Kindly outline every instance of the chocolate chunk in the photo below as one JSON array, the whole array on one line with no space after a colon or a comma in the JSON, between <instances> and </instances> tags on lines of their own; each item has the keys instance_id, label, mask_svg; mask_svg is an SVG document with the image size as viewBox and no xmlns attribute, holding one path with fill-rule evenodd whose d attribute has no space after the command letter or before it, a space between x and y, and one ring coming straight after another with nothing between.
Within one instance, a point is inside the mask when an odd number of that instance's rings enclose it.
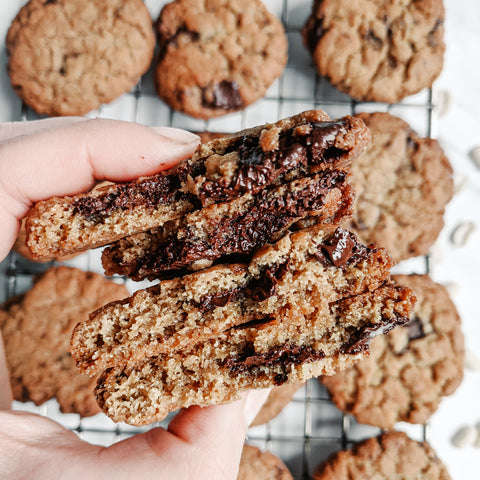
<instances>
[{"instance_id":1,"label":"chocolate chunk","mask_svg":"<svg viewBox=\"0 0 480 480\"><path fill-rule=\"evenodd\" d=\"M347 152L334 146L337 135L343 135L347 132L345 120L341 119L341 120L325 122L318 122L313 125L313 130L310 137L306 140L310 146L312 159L314 164L327 160L334 160Z\"/></svg>"},{"instance_id":2,"label":"chocolate chunk","mask_svg":"<svg viewBox=\"0 0 480 480\"><path fill-rule=\"evenodd\" d=\"M254 375L259 367L271 367L280 366L286 371L292 365L298 365L304 363L316 361L326 358L324 352L316 350L312 347L308 345L299 346L294 344L284 344L268 351L268 352L256 354L252 346L247 346L241 355L227 359L224 363L232 375L246 373ZM278 383L283 383L287 380L285 379Z\"/></svg>"},{"instance_id":3,"label":"chocolate chunk","mask_svg":"<svg viewBox=\"0 0 480 480\"><path fill-rule=\"evenodd\" d=\"M334 267L341 267L345 266L352 255L354 247L357 243L350 232L341 228L337 228L334 234L325 245L322 246L322 251Z\"/></svg>"},{"instance_id":4,"label":"chocolate chunk","mask_svg":"<svg viewBox=\"0 0 480 480\"><path fill-rule=\"evenodd\" d=\"M237 288L228 290L221 292L209 294L202 296L200 302L196 304L198 308L205 312L211 310L216 307L223 307L231 301L236 300L240 295L243 290L239 287Z\"/></svg>"},{"instance_id":5,"label":"chocolate chunk","mask_svg":"<svg viewBox=\"0 0 480 480\"><path fill-rule=\"evenodd\" d=\"M396 325L408 322L409 319L396 314L396 322L387 321L376 324L368 324L361 329L356 335L356 337L349 345L343 346L340 352L350 354L356 354L368 350L371 342L377 335L386 334L392 330Z\"/></svg>"},{"instance_id":6,"label":"chocolate chunk","mask_svg":"<svg viewBox=\"0 0 480 480\"><path fill-rule=\"evenodd\" d=\"M339 227L325 244L320 246L316 256L325 266L334 266L343 268L351 263L360 261L364 259L374 247L361 244L355 234ZM325 259L322 262L321 257L323 255ZM326 265L325 261L329 262Z\"/></svg>"},{"instance_id":7,"label":"chocolate chunk","mask_svg":"<svg viewBox=\"0 0 480 480\"><path fill-rule=\"evenodd\" d=\"M181 35L183 39L187 39L191 42L195 42L199 40L200 36L198 32L193 31L189 30L184 26L180 28L172 35L166 35L162 32L168 31L168 28L163 28L162 24L157 25L157 29L160 33L158 37L159 49L158 60L156 61L161 61L165 56L168 50L169 46L178 47L178 39Z\"/></svg>"},{"instance_id":8,"label":"chocolate chunk","mask_svg":"<svg viewBox=\"0 0 480 480\"><path fill-rule=\"evenodd\" d=\"M409 342L414 340L423 338L426 336L424 331L423 324L419 317L416 316L410 320L405 326L407 330Z\"/></svg>"},{"instance_id":9,"label":"chocolate chunk","mask_svg":"<svg viewBox=\"0 0 480 480\"><path fill-rule=\"evenodd\" d=\"M239 92L239 84L235 81L230 81L224 80L219 83L215 84L213 88L213 101L208 101L204 94L202 98L202 102L203 106L208 107L229 110L239 109L243 107L243 101Z\"/></svg>"},{"instance_id":10,"label":"chocolate chunk","mask_svg":"<svg viewBox=\"0 0 480 480\"><path fill-rule=\"evenodd\" d=\"M319 40L323 36L324 32L323 23L325 17L316 18L311 20L311 24L308 25L307 36L306 40L308 48L312 54L314 53Z\"/></svg>"}]
</instances>

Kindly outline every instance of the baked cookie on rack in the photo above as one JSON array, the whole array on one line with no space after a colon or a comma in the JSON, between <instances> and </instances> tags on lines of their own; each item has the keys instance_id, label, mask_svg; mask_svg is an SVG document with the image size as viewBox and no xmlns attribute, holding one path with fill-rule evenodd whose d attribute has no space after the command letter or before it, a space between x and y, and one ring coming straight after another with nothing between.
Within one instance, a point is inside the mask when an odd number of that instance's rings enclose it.
<instances>
[{"instance_id":1,"label":"baked cookie on rack","mask_svg":"<svg viewBox=\"0 0 480 480\"><path fill-rule=\"evenodd\" d=\"M53 267L35 280L33 287L23 295L9 300L0 308L0 326L4 342L7 362L14 399L22 402L31 401L39 405L55 396L63 413L77 413L83 416L92 416L100 411L93 395L95 380L78 372L69 352L71 332L77 323L87 318L91 311L107 303L128 296L128 292L124 286L107 280L100 275L66 267Z\"/></svg>"},{"instance_id":2,"label":"baked cookie on rack","mask_svg":"<svg viewBox=\"0 0 480 480\"><path fill-rule=\"evenodd\" d=\"M445 288L434 282L427 275L396 275L391 278L413 289L417 297L417 302L410 322L396 328L388 334L374 339L371 344L369 357L350 368L331 376L322 376L321 380L328 390L335 405L342 411L354 415L358 422L385 428L392 428L396 422L404 421L417 424L425 423L436 410L443 397L453 394L462 381L464 361L464 342L459 315Z\"/></svg>"},{"instance_id":3,"label":"baked cookie on rack","mask_svg":"<svg viewBox=\"0 0 480 480\"><path fill-rule=\"evenodd\" d=\"M303 30L303 37L305 45L310 51L319 74L325 77L341 91L358 100L394 103L425 88L430 87L442 70L445 47L444 40L444 8L442 0L417 1L392 0L381 2L369 0L315 0L311 14Z\"/></svg>"},{"instance_id":4,"label":"baked cookie on rack","mask_svg":"<svg viewBox=\"0 0 480 480\"><path fill-rule=\"evenodd\" d=\"M131 90L148 68L152 60L155 41L151 16L142 0L109 0L89 2L82 0L30 0L19 12L13 21L7 35L6 44L9 58L7 67L12 87L22 100L37 112L53 116L82 115L106 103Z\"/></svg>"},{"instance_id":5,"label":"baked cookie on rack","mask_svg":"<svg viewBox=\"0 0 480 480\"><path fill-rule=\"evenodd\" d=\"M155 82L158 94L172 108L196 117L206 119L240 110L264 96L269 86L283 73L287 60L287 40L282 23L270 12L260 0L215 0L206 7L204 2L197 0L174 0L163 8L156 24L160 48L155 74Z\"/></svg>"},{"instance_id":6,"label":"baked cookie on rack","mask_svg":"<svg viewBox=\"0 0 480 480\"><path fill-rule=\"evenodd\" d=\"M281 459L268 451L263 452L258 448L251 445L245 444L242 453L237 480L293 480L291 473Z\"/></svg>"},{"instance_id":7,"label":"baked cookie on rack","mask_svg":"<svg viewBox=\"0 0 480 480\"><path fill-rule=\"evenodd\" d=\"M338 452L332 455L325 461L317 467L313 475L313 480L341 480L385 479L446 480L450 480L451 478L443 462L439 459L431 446L426 442L418 442L409 438L405 433L392 431L375 438L371 438L355 444L352 449Z\"/></svg>"},{"instance_id":8,"label":"baked cookie on rack","mask_svg":"<svg viewBox=\"0 0 480 480\"><path fill-rule=\"evenodd\" d=\"M377 112L378 113L361 113L357 115L370 129L372 139L365 152L353 162L351 182L356 192L354 215L350 227L366 242L371 242L385 247L396 261L427 254L430 248L437 238L444 224L444 211L453 194L452 168L439 143L432 138L422 138L403 120L390 114Z\"/></svg>"}]
</instances>

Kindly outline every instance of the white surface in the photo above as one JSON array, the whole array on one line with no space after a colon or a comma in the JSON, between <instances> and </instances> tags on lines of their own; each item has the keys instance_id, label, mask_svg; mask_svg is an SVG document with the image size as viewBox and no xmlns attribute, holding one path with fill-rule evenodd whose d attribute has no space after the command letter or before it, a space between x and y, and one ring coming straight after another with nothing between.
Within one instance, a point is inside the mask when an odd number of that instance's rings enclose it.
<instances>
[{"instance_id":1,"label":"white surface","mask_svg":"<svg viewBox=\"0 0 480 480\"><path fill-rule=\"evenodd\" d=\"M446 0L447 14L446 28L447 52L444 70L435 86L436 98L444 100L435 114L434 132L451 160L458 183L464 184L447 209L445 227L432 251L430 267L433 279L441 283L453 285L452 292L462 318L468 348L480 355L480 322L478 305L480 280L480 171L467 155L469 151L480 143L480 4L477 0ZM100 110L100 116L135 120L151 125L172 124L183 128L231 131L283 117L312 107L315 88L314 71L309 57L302 45L298 31L291 31L289 35L290 47L290 62L282 79L271 87L266 97L243 112L204 122L171 111L155 96L149 74L145 80L137 110L133 95L126 95ZM311 382L307 388L298 392L293 403L267 427L258 427L251 431L252 441L282 456L295 474L302 471L302 456L305 433L321 436L332 441L312 440L305 449L309 472L329 452L340 448L342 417L335 408L323 400L325 393ZM431 420L428 430L428 439L447 466L454 480L478 480L480 476L480 449L469 448L459 449L451 446L451 438L462 425L477 425L480 421L480 372L467 372L462 385L454 395L444 400ZM20 120L21 103L13 92L5 72L6 58L3 43L9 24L24 1L11 0L0 5L0 121ZM101 415L82 421L83 437L92 442L107 444L132 432L133 428L120 426L121 436L115 436L113 422ZM426 131L425 111L421 106L425 101L427 92L422 92L402 103L421 107L393 106L391 112L404 118L423 136ZM321 101L316 103L334 117L351 112L347 97L323 82L319 84L320 94L340 103L322 105ZM288 22L290 27L302 26L310 8L310 0L289 0L288 5ZM473 221L477 227L464 247L453 246L449 238L456 226L462 221ZM27 404L29 409L51 416L70 428L78 427L78 416L60 414L54 401L39 409ZM358 425L352 420L347 431L350 441L377 434L378 429ZM98 251L75 259L73 263L80 268L100 270ZM424 273L424 259L413 259L398 266L400 271ZM402 424L397 428L406 430L415 438L421 439L421 427ZM268 0L266 5L280 17L284 4L280 0ZM146 0L155 19L165 1ZM385 110L387 106L371 103L358 106L357 111ZM2 273L7 266L5 261L0 267L0 301L5 290L6 278ZM17 281L18 289L26 288L29 281L22 278ZM289 101L278 102L278 95L289 96ZM306 395L315 401L305 403ZM29 111L29 118L36 117Z\"/></svg>"}]
</instances>

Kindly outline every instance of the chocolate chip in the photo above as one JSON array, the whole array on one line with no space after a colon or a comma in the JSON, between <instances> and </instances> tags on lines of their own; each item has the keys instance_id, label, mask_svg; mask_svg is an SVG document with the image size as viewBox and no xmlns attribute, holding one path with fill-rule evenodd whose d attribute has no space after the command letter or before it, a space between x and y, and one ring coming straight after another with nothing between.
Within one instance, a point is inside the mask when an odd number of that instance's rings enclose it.
<instances>
[{"instance_id":1,"label":"chocolate chip","mask_svg":"<svg viewBox=\"0 0 480 480\"><path fill-rule=\"evenodd\" d=\"M215 108L227 110L233 110L243 108L243 101L240 95L238 82L223 80L213 86L213 99L208 98L207 93L208 89L204 89L202 93L202 106L209 108Z\"/></svg>"},{"instance_id":2,"label":"chocolate chip","mask_svg":"<svg viewBox=\"0 0 480 480\"><path fill-rule=\"evenodd\" d=\"M284 371L278 380L278 384L284 383L287 379L283 379L290 366L316 361L323 359L325 355L323 351L316 350L312 347L308 345L297 345L287 343L271 349L264 353L256 353L252 345L248 345L240 355L227 359L224 363L232 374L237 374L248 373L254 376L258 367L273 367L280 366Z\"/></svg>"},{"instance_id":3,"label":"chocolate chip","mask_svg":"<svg viewBox=\"0 0 480 480\"><path fill-rule=\"evenodd\" d=\"M418 339L424 338L425 336L423 325L419 317L416 316L410 320L405 326L407 328L407 332L409 341L412 341Z\"/></svg>"},{"instance_id":4,"label":"chocolate chip","mask_svg":"<svg viewBox=\"0 0 480 480\"><path fill-rule=\"evenodd\" d=\"M315 18L315 19L311 18L307 30L307 44L309 49L312 54L314 53L319 40L320 40L324 33L323 23L325 17Z\"/></svg>"},{"instance_id":5,"label":"chocolate chip","mask_svg":"<svg viewBox=\"0 0 480 480\"><path fill-rule=\"evenodd\" d=\"M327 257L334 266L339 267L344 266L351 257L355 241L351 237L348 231L338 228L333 236L328 243L323 246L322 249L325 253Z\"/></svg>"}]
</instances>

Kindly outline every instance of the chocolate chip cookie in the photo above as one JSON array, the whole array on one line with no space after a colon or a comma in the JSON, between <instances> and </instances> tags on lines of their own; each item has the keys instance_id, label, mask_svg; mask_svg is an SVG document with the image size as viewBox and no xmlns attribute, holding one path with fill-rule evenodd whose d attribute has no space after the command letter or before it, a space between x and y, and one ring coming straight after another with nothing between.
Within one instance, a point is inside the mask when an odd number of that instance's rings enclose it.
<instances>
[{"instance_id":1,"label":"chocolate chip cookie","mask_svg":"<svg viewBox=\"0 0 480 480\"><path fill-rule=\"evenodd\" d=\"M237 480L294 480L288 469L281 459L270 452L266 451L263 452L256 447L245 444L242 453Z\"/></svg>"},{"instance_id":2,"label":"chocolate chip cookie","mask_svg":"<svg viewBox=\"0 0 480 480\"><path fill-rule=\"evenodd\" d=\"M78 413L82 416L91 416L100 411L93 395L95 380L78 372L69 352L71 332L77 323L86 319L91 311L109 302L129 296L125 286L108 281L99 275L68 267L56 267L48 270L36 280L32 288L22 296L11 299L0 308L0 326L4 340L7 363L14 399L22 402L33 401L37 406L55 396L63 413Z\"/></svg>"},{"instance_id":3,"label":"chocolate chip cookie","mask_svg":"<svg viewBox=\"0 0 480 480\"><path fill-rule=\"evenodd\" d=\"M427 254L430 248L437 238L444 224L444 211L453 194L452 168L441 147L437 141L430 138L422 138L404 121L387 113L362 113L357 115L370 129L372 140L366 151L356 159L352 166L352 176L351 181L356 193L356 203L351 227L366 242L372 242L385 247L396 261Z\"/></svg>"},{"instance_id":4,"label":"chocolate chip cookie","mask_svg":"<svg viewBox=\"0 0 480 480\"><path fill-rule=\"evenodd\" d=\"M372 338L407 320L414 302L412 290L390 283L389 278L390 260L385 250L361 244L355 235L340 227L318 225L287 234L274 244L268 244L257 252L248 264L221 265L160 283L148 289L139 291L124 301L113 303L94 313L74 329L71 351L80 369L91 374L107 369L100 376L96 390L97 399L101 407L112 419L139 425L153 422L182 407L223 403L236 399L241 391L304 381L313 376L350 365L365 355Z\"/></svg>"},{"instance_id":5,"label":"chocolate chip cookie","mask_svg":"<svg viewBox=\"0 0 480 480\"><path fill-rule=\"evenodd\" d=\"M345 450L334 454L327 460L317 467L313 475L313 480L342 480L385 479L447 480L451 478L446 468L430 445L426 442L418 442L409 438L405 433L391 431L378 437L365 440L354 445L351 450Z\"/></svg>"},{"instance_id":6,"label":"chocolate chip cookie","mask_svg":"<svg viewBox=\"0 0 480 480\"><path fill-rule=\"evenodd\" d=\"M312 13L303 30L304 43L311 53L319 74L325 77L340 90L358 100L394 103L425 88L430 87L441 71L445 46L443 39L444 8L442 0L417 1L391 0L380 2L372 0L314 0Z\"/></svg>"},{"instance_id":7,"label":"chocolate chip cookie","mask_svg":"<svg viewBox=\"0 0 480 480\"><path fill-rule=\"evenodd\" d=\"M268 88L282 73L287 61L287 39L281 22L258 0L215 0L207 5L200 0L176 0L164 6L156 23L160 49L155 75L156 88L160 97L174 109L199 118L207 119L242 109L264 96Z\"/></svg>"},{"instance_id":8,"label":"chocolate chip cookie","mask_svg":"<svg viewBox=\"0 0 480 480\"><path fill-rule=\"evenodd\" d=\"M327 387L335 404L342 410L355 416L359 422L373 425L384 428L392 428L396 422L403 421L419 424L425 423L438 407L444 396L453 394L462 381L464 358L464 342L459 315L445 288L435 283L427 275L396 275L391 278L413 289L417 297L417 303L411 321L405 325L396 328L388 334L374 339L370 348L370 357L350 368L330 377L326 376L321 378L322 383Z\"/></svg>"},{"instance_id":9,"label":"chocolate chip cookie","mask_svg":"<svg viewBox=\"0 0 480 480\"><path fill-rule=\"evenodd\" d=\"M152 61L155 42L151 16L142 0L109 0L99 1L69 0L30 0L20 11L12 23L7 35L6 43L8 54L8 72L13 88L23 101L39 113L53 116L82 115L112 100L133 88Z\"/></svg>"},{"instance_id":10,"label":"chocolate chip cookie","mask_svg":"<svg viewBox=\"0 0 480 480\"><path fill-rule=\"evenodd\" d=\"M234 200L245 195L255 195L262 191L298 179L347 166L367 145L371 134L361 120L349 116L333 121L321 110L311 110L274 123L253 128L201 145L192 158L165 172L128 183L108 185L77 196L57 197L36 203L26 220L27 243L34 257L48 259L111 243L124 237L162 226L165 222L179 218L194 210Z\"/></svg>"}]
</instances>

